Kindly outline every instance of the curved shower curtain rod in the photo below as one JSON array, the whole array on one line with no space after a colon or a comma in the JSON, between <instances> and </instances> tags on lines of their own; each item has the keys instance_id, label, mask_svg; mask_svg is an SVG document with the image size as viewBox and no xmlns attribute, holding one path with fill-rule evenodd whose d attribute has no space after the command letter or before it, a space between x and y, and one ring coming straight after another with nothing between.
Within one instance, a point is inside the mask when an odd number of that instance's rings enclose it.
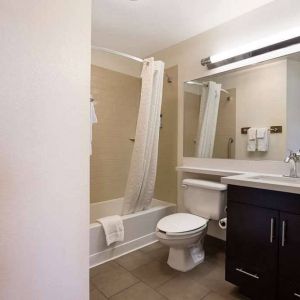
<instances>
[{"instance_id":1,"label":"curved shower curtain rod","mask_svg":"<svg viewBox=\"0 0 300 300\"><path fill-rule=\"evenodd\" d=\"M188 82L184 82L187 84L201 86L205 85L208 83L203 83L192 81L186 81ZM230 94L227 90L223 89L221 89L221 91L227 94Z\"/></svg>"},{"instance_id":2,"label":"curved shower curtain rod","mask_svg":"<svg viewBox=\"0 0 300 300\"><path fill-rule=\"evenodd\" d=\"M103 47L96 46L92 46L92 49L97 50L98 50L112 54L120 56L142 63L144 62L144 59L139 58L125 53L113 50ZM168 83L172 83L173 81L171 77L166 73L165 72L167 79Z\"/></svg>"},{"instance_id":3,"label":"curved shower curtain rod","mask_svg":"<svg viewBox=\"0 0 300 300\"><path fill-rule=\"evenodd\" d=\"M145 60L140 58L121 52L117 51L102 47L94 46L92 46L92 49L97 50L99 50L109 53L124 57L138 62L143 63L144 61Z\"/></svg>"}]
</instances>

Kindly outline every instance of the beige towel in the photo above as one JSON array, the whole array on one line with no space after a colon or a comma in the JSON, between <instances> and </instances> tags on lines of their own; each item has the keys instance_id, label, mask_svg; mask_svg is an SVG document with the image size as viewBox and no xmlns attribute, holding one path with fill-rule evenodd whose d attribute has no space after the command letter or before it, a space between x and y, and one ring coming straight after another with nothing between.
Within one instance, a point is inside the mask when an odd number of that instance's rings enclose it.
<instances>
[{"instance_id":1,"label":"beige towel","mask_svg":"<svg viewBox=\"0 0 300 300\"><path fill-rule=\"evenodd\" d=\"M256 145L257 129L252 127L250 129L249 127L247 134L248 132L248 140L247 147L247 151L251 152L255 152L256 150Z\"/></svg>"},{"instance_id":2,"label":"beige towel","mask_svg":"<svg viewBox=\"0 0 300 300\"><path fill-rule=\"evenodd\" d=\"M267 152L269 149L269 140L270 132L268 128L257 128L257 150L261 152Z\"/></svg>"},{"instance_id":3,"label":"beige towel","mask_svg":"<svg viewBox=\"0 0 300 300\"><path fill-rule=\"evenodd\" d=\"M124 228L122 218L118 215L113 215L115 216L110 216L101 218L96 221L102 224L106 238L106 241L108 246L113 243L119 241L123 241L124 239Z\"/></svg>"}]
</instances>

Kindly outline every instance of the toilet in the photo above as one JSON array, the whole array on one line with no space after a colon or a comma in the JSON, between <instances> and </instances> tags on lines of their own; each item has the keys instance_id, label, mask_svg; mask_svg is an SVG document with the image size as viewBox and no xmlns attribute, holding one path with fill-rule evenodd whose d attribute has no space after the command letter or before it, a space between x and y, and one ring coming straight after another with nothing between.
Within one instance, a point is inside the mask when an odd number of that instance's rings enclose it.
<instances>
[{"instance_id":1,"label":"toilet","mask_svg":"<svg viewBox=\"0 0 300 300\"><path fill-rule=\"evenodd\" d=\"M205 255L203 245L204 240L207 230L208 220L214 220L218 221L225 216L226 196L227 186L220 183L194 179L184 179L182 184L183 192L183 204L187 213L177 213L166 216L159 221L156 228L156 235L161 243L170 247L168 261L168 265L174 269L184 272L188 271L203 262Z\"/></svg>"}]
</instances>

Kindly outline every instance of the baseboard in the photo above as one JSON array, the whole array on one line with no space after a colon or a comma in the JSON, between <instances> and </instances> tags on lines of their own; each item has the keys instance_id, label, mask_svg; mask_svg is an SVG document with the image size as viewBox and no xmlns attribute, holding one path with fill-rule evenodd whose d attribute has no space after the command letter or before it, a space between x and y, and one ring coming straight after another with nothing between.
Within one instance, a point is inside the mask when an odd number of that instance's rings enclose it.
<instances>
[{"instance_id":1,"label":"baseboard","mask_svg":"<svg viewBox=\"0 0 300 300\"><path fill-rule=\"evenodd\" d=\"M134 251L139 249L156 242L158 241L155 232L152 233L142 237L122 244L114 247L113 248L109 248L101 252L95 253L97 254L90 255L90 268L91 268L109 261L113 260L126 254Z\"/></svg>"}]
</instances>

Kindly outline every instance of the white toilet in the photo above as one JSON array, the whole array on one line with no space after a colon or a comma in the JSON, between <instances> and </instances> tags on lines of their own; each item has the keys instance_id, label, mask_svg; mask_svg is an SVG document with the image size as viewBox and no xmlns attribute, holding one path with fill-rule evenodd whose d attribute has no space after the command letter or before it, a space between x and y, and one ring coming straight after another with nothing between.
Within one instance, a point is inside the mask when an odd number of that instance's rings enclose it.
<instances>
[{"instance_id":1,"label":"white toilet","mask_svg":"<svg viewBox=\"0 0 300 300\"><path fill-rule=\"evenodd\" d=\"M192 269L203 261L205 256L203 247L203 243L207 228L207 224L209 220L219 220L224 217L226 204L226 194L227 186L220 183L194 179L185 179L182 186L184 190L183 195L183 203L185 208L188 213L177 213L164 217L157 223L156 234L161 243L170 247L168 262L169 266L177 270L185 272Z\"/></svg>"}]
</instances>

